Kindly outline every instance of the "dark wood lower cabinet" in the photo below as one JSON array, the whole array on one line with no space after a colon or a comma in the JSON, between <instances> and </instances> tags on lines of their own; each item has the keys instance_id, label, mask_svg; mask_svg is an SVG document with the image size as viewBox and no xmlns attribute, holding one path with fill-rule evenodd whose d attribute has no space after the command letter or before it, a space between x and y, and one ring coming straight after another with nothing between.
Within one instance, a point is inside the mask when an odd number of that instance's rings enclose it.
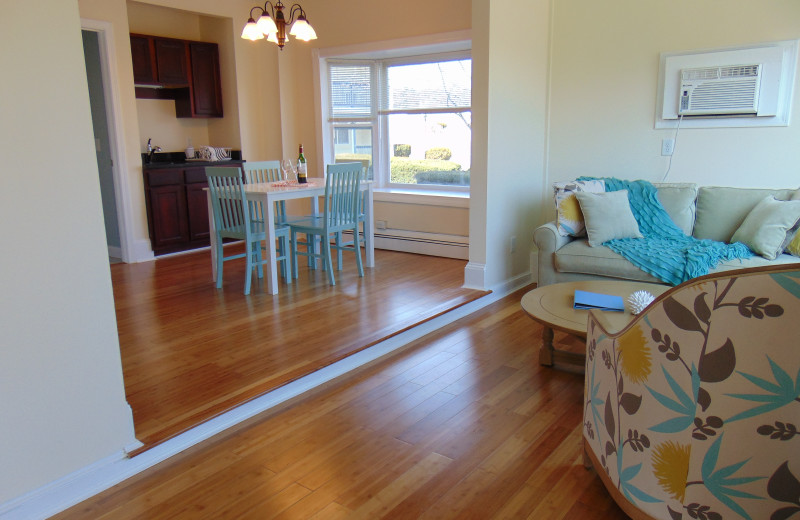
<instances>
[{"instance_id":1,"label":"dark wood lower cabinet","mask_svg":"<svg viewBox=\"0 0 800 520\"><path fill-rule=\"evenodd\" d=\"M207 182L191 184L186 184L186 191L188 222L188 231L190 240L202 240L209 241L210 231L208 216L207 192L203 189L207 187Z\"/></svg>"},{"instance_id":2,"label":"dark wood lower cabinet","mask_svg":"<svg viewBox=\"0 0 800 520\"><path fill-rule=\"evenodd\" d=\"M189 239L189 226L185 216L187 209L185 186L181 185L174 185L170 186L158 186L150 189L150 200L152 216L151 239L152 248L156 251L167 249L185 244Z\"/></svg>"},{"instance_id":3,"label":"dark wood lower cabinet","mask_svg":"<svg viewBox=\"0 0 800 520\"><path fill-rule=\"evenodd\" d=\"M210 242L210 235L206 189L205 167L145 169L144 176L148 223L152 249L156 255L176 252L208 246ZM239 164L229 166L239 168Z\"/></svg>"}]
</instances>

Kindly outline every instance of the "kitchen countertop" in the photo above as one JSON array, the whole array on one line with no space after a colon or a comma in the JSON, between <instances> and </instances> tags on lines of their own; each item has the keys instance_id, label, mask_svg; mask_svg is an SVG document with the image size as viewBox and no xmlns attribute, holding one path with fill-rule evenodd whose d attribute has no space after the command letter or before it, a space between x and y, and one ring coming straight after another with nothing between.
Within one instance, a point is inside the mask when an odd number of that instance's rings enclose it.
<instances>
[{"instance_id":1,"label":"kitchen countertop","mask_svg":"<svg viewBox=\"0 0 800 520\"><path fill-rule=\"evenodd\" d=\"M194 167L219 166L224 166L234 164L239 165L244 163L244 160L240 160L230 159L232 160L216 161L194 161L172 162L153 162L148 164L144 164L143 167L146 170Z\"/></svg>"},{"instance_id":2,"label":"kitchen countertop","mask_svg":"<svg viewBox=\"0 0 800 520\"><path fill-rule=\"evenodd\" d=\"M241 151L234 150L231 154L232 158L228 160L218 161L200 161L196 160L186 161L184 152L170 152L154 153L151 161L147 162L148 154L142 153L142 159L143 169L148 170L178 168L195 167L218 166L224 166L232 164L239 165L245 162L241 157Z\"/></svg>"}]
</instances>

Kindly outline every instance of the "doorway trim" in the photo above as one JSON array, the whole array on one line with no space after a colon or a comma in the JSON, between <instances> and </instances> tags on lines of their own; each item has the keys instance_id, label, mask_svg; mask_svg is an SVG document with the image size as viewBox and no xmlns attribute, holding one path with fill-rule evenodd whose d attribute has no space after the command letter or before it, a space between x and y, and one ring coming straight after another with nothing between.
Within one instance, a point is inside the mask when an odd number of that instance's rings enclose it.
<instances>
[{"instance_id":1,"label":"doorway trim","mask_svg":"<svg viewBox=\"0 0 800 520\"><path fill-rule=\"evenodd\" d=\"M81 18L81 29L97 33L98 39L106 116L110 145L110 153L112 161L112 172L116 204L117 220L119 228L121 257L127 264L138 260L132 257L135 249L130 231L132 219L130 192L128 184L128 173L125 159L126 155L124 142L121 138L124 134L120 116L122 112L118 88L115 80L118 76L113 34L113 25L109 22Z\"/></svg>"}]
</instances>

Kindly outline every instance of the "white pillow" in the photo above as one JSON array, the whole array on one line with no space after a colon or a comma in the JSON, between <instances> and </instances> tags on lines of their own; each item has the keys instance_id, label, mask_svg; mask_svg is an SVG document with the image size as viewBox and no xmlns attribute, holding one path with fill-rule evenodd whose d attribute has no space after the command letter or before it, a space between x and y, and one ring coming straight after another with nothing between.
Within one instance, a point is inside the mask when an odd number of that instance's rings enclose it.
<instances>
[{"instance_id":1,"label":"white pillow","mask_svg":"<svg viewBox=\"0 0 800 520\"><path fill-rule=\"evenodd\" d=\"M800 200L784 201L777 200L770 195L760 201L750 212L731 238L731 242L741 242L748 246L751 250L769 260L773 260L788 246L787 239L787 233L800 219Z\"/></svg>"},{"instance_id":2,"label":"white pillow","mask_svg":"<svg viewBox=\"0 0 800 520\"><path fill-rule=\"evenodd\" d=\"M598 246L609 240L627 238L643 238L635 218L631 210L628 197L628 189L609 192L599 193L579 192L575 193L584 216L589 245L593 247Z\"/></svg>"}]
</instances>

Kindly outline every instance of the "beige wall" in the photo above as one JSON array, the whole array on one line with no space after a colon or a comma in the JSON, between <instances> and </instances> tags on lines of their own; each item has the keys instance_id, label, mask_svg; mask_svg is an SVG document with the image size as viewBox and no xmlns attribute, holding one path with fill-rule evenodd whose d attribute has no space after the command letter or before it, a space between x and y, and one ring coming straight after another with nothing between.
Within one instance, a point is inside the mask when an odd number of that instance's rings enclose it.
<instances>
[{"instance_id":1,"label":"beige wall","mask_svg":"<svg viewBox=\"0 0 800 520\"><path fill-rule=\"evenodd\" d=\"M0 396L0 504L116 453L135 441L130 410L125 400L112 291L107 255L77 3L58 0L44 0L34 3L20 2L0 16L0 69L22 74L0 74L0 152L4 158L0 171L4 188L0 193L0 218L3 223L0 280L3 296L0 305ZM29 38L30 21L35 20L49 34L49 38Z\"/></svg>"},{"instance_id":2,"label":"beige wall","mask_svg":"<svg viewBox=\"0 0 800 520\"><path fill-rule=\"evenodd\" d=\"M579 175L593 175L660 180L667 168L667 158L660 155L662 138L672 137L673 130L654 129L659 58L659 53L724 47L800 38L800 2L781 0L754 2L746 0L724 0L656 2L621 0L590 2L583 0L560 0L554 3L552 90L551 100L549 181L571 179ZM795 86L794 116L791 126L769 128L681 129L668 180L737 186L796 187L800 181L798 166L800 162L800 127L796 117L800 101L800 88Z\"/></svg>"},{"instance_id":3,"label":"beige wall","mask_svg":"<svg viewBox=\"0 0 800 520\"><path fill-rule=\"evenodd\" d=\"M530 272L529 261L533 230L540 220L541 206L538 202L544 195L542 179L545 175L548 47L550 7L550 0L474 0L473 8L473 156L470 216L470 264L466 284L487 289ZM469 274L470 269L482 270L484 275L471 279ZM511 237L516 241L515 251L511 252Z\"/></svg>"}]
</instances>

